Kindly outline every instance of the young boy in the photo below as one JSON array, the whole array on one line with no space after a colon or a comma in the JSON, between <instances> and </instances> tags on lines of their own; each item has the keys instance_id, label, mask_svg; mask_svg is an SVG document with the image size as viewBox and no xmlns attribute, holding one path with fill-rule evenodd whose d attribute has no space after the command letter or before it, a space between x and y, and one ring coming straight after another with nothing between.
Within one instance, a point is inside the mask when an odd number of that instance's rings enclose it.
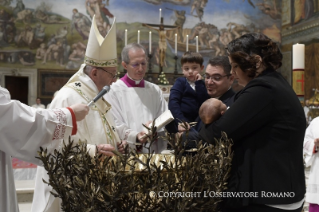
<instances>
[{"instance_id":1,"label":"young boy","mask_svg":"<svg viewBox=\"0 0 319 212\"><path fill-rule=\"evenodd\" d=\"M175 120L166 126L167 131L170 133L174 133L178 132L178 125L181 121L188 122L194 122L198 116L198 111L201 105L205 100L209 98L205 85L204 81L202 79L201 73L204 68L203 63L203 57L199 53L193 52L185 52L181 59L181 63L184 77L178 78L171 89L169 98L168 107L175 119Z\"/></svg>"},{"instance_id":2,"label":"young boy","mask_svg":"<svg viewBox=\"0 0 319 212\"><path fill-rule=\"evenodd\" d=\"M199 110L199 116L201 120L204 124L209 124L215 121L221 117L221 115L223 115L227 109L227 106L221 101L215 98L211 98L207 100L201 105L201 106Z\"/></svg>"}]
</instances>

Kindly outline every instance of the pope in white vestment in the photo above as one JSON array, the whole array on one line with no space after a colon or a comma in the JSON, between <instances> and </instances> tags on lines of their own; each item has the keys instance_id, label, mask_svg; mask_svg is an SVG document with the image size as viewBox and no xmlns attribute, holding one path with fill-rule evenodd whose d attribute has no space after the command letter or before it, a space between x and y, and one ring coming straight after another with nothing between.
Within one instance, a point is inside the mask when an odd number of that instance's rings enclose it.
<instances>
[{"instance_id":1,"label":"pope in white vestment","mask_svg":"<svg viewBox=\"0 0 319 212\"><path fill-rule=\"evenodd\" d=\"M113 117L109 111L111 106L101 98L90 110L85 119L77 123L78 133L70 138L76 143L80 140L85 141L89 144L106 144L104 143L112 144L115 148L117 142L120 142L119 138L115 129L115 125L113 121ZM89 103L99 92L93 81L83 71L84 64L81 68L59 92L50 105L51 108L64 107L71 104L80 103ZM50 192L53 188L43 183L42 179L49 180L46 170L42 167L38 167L37 169L35 190L34 194L34 198L32 206L32 211L60 211L60 199L55 198ZM91 146L90 151L95 153L95 146Z\"/></svg>"},{"instance_id":2,"label":"pope in white vestment","mask_svg":"<svg viewBox=\"0 0 319 212\"><path fill-rule=\"evenodd\" d=\"M106 100L112 105L112 112L120 138L127 141L131 148L135 148L138 133L142 132L146 129L141 125L153 120L158 117L168 109L167 103L162 94L162 92L158 85L149 82L143 79L146 68L146 57L144 48L138 44L129 44L122 50L122 66L127 70L127 74L116 82L111 85L111 91L105 95ZM158 141L154 142L151 148L151 151L155 150L155 153L159 153L163 150L167 149L167 141L158 138ZM143 148L141 152L148 153L148 149ZM163 128L159 133L163 135Z\"/></svg>"},{"instance_id":3,"label":"pope in white vestment","mask_svg":"<svg viewBox=\"0 0 319 212\"><path fill-rule=\"evenodd\" d=\"M116 32L115 25L111 28L107 37L103 39L96 28L95 18L93 18L92 25L87 47L85 60L78 72L74 74L65 86L61 88L49 107L62 107L66 105L77 103L83 103L88 104L102 89L103 85L110 85L116 78L116 68L117 64L116 55ZM112 114L110 113L111 105L102 98L94 103L85 119L77 123L78 132L71 138L76 144L79 140L88 142L88 148L92 156L95 152L97 144L110 144L116 148L117 144L121 142L116 131L115 125ZM32 212L55 211L61 211L61 199L54 197L50 192L53 188L43 183L42 178L48 182L48 178L47 171L42 167L38 167L36 178L36 184L32 207Z\"/></svg>"},{"instance_id":4,"label":"pope in white vestment","mask_svg":"<svg viewBox=\"0 0 319 212\"><path fill-rule=\"evenodd\" d=\"M11 156L13 156L22 160L41 165L41 161L35 158L41 146L48 149L49 152L55 149L59 143L57 140L62 138L66 139L71 135L72 129L72 118L69 110L65 108L61 109L48 110L36 109L23 104L18 101L11 100L9 92L0 86L0 115L1 119L0 126L0 206L0 212L19 212L17 201L12 165Z\"/></svg>"}]
</instances>

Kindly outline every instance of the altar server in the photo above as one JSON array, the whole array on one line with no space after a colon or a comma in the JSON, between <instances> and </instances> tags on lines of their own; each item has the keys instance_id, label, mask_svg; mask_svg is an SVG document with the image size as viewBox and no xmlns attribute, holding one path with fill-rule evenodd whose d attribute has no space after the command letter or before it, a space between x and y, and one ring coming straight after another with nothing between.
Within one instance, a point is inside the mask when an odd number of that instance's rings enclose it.
<instances>
[{"instance_id":1,"label":"altar server","mask_svg":"<svg viewBox=\"0 0 319 212\"><path fill-rule=\"evenodd\" d=\"M303 150L304 155L305 165L308 167L312 167L310 168L309 179L307 185L306 202L310 203L309 204L309 212L319 212L319 156L319 133L318 129L319 125L319 117L314 118L308 127L305 134Z\"/></svg>"},{"instance_id":2,"label":"altar server","mask_svg":"<svg viewBox=\"0 0 319 212\"><path fill-rule=\"evenodd\" d=\"M73 105L67 108L47 110L43 109L36 109L23 104L19 101L11 100L8 90L0 86L0 115L1 119L0 124L0 205L0 211L7 212L19 212L13 174L11 156L22 160L41 165L41 161L35 158L41 146L48 149L48 152L54 150L59 143L59 139L63 138L67 140L71 133L76 133L76 121L82 120L88 112L89 109L86 105L82 104Z\"/></svg>"}]
</instances>

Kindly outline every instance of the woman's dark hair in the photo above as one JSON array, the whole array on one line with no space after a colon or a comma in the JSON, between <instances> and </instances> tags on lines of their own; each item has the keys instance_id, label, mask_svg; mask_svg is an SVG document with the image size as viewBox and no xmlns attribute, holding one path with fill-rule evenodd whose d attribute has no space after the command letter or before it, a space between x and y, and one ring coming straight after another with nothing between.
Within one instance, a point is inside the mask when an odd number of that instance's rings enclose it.
<instances>
[{"instance_id":1,"label":"woman's dark hair","mask_svg":"<svg viewBox=\"0 0 319 212\"><path fill-rule=\"evenodd\" d=\"M257 58L253 56L258 55L262 58L262 64L268 69L275 70L282 66L282 54L277 44L275 43L269 38L265 35L260 33L248 33L232 41L228 44L226 48L231 59L238 64L242 71L246 73L250 77L254 78L256 75L256 69L257 71L256 65L259 61Z\"/></svg>"}]
</instances>

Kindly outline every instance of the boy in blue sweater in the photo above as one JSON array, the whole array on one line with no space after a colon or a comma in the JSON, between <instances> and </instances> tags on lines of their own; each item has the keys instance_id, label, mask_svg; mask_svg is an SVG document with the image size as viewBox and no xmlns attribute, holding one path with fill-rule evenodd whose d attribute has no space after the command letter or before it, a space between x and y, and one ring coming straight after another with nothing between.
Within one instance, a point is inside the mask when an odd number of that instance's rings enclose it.
<instances>
[{"instance_id":1,"label":"boy in blue sweater","mask_svg":"<svg viewBox=\"0 0 319 212\"><path fill-rule=\"evenodd\" d=\"M198 112L201 105L205 100L209 98L204 82L202 78L201 74L204 68L203 63L203 57L198 53L189 51L185 52L181 59L181 63L184 77L177 78L170 92L168 107L175 119L175 120L165 127L169 133L174 133L178 132L178 126L182 121L190 123L195 121L198 116Z\"/></svg>"}]
</instances>

